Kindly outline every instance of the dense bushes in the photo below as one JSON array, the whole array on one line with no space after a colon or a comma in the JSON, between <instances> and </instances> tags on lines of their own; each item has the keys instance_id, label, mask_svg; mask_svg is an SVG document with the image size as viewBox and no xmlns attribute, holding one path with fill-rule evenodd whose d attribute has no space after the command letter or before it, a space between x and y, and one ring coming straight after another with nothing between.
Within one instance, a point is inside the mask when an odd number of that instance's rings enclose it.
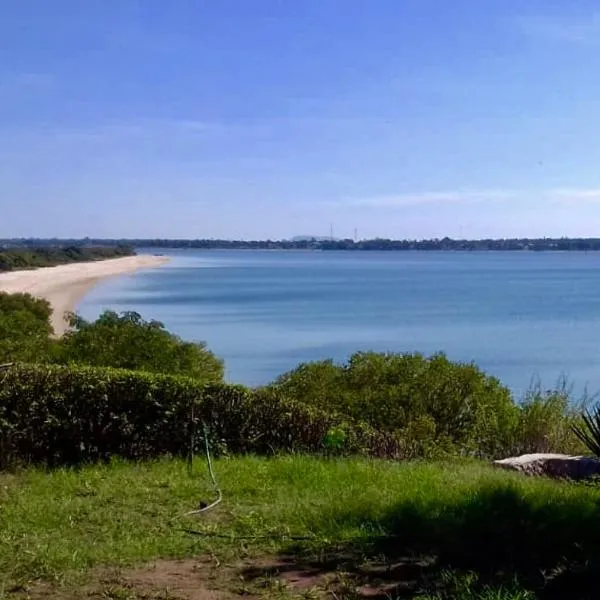
<instances>
[{"instance_id":1,"label":"dense bushes","mask_svg":"<svg viewBox=\"0 0 600 600\"><path fill-rule=\"evenodd\" d=\"M537 397L523 407L512 405L513 420L488 418L487 428L473 419L471 428L452 437L435 436L449 426L447 421L438 427L431 414L415 415L408 427L376 427L350 414L290 398L280 389L251 390L243 387L217 383L206 384L190 378L98 367L33 365L17 365L0 373L0 467L21 463L45 464L51 466L103 460L116 456L131 459L148 459L166 454L181 455L192 449L202 450L202 421L209 426L214 452L271 454L281 452L350 454L354 453L386 458L409 458L470 453L489 458L525 451L553 450L545 433L556 429L567 413L557 414L557 399ZM565 428L560 439L572 449L577 442L576 437ZM542 422L543 416L554 416L554 422ZM461 422L468 424L470 417ZM504 446L494 436L499 436Z\"/></svg>"},{"instance_id":2,"label":"dense bushes","mask_svg":"<svg viewBox=\"0 0 600 600\"><path fill-rule=\"evenodd\" d=\"M130 246L100 247L72 246L64 247L37 247L33 246L24 248L12 248L0 249L0 271L4 271L45 267L75 262L88 261L122 257L134 255L134 251Z\"/></svg>"},{"instance_id":3,"label":"dense bushes","mask_svg":"<svg viewBox=\"0 0 600 600\"><path fill-rule=\"evenodd\" d=\"M205 385L188 378L103 368L19 365L5 371L0 380L0 467L22 462L56 465L102 460L115 456L134 459L147 459L166 454L180 455L189 451L193 438L195 447L200 444L201 420L209 426L214 449L233 453L252 452L267 454L282 451L323 452L358 452L379 456L400 456L400 449L393 436L377 433L368 426L346 422L338 415L292 401L270 392L254 392L243 387L220 384ZM327 445L328 433L336 430L343 432L342 444Z\"/></svg>"},{"instance_id":4,"label":"dense bushes","mask_svg":"<svg viewBox=\"0 0 600 600\"><path fill-rule=\"evenodd\" d=\"M50 323L51 307L46 300L34 298L27 294L8 294L0 291L0 363L19 360L24 361L38 360L41 356L49 356L52 343L50 338L52 331L52 327Z\"/></svg>"},{"instance_id":5,"label":"dense bushes","mask_svg":"<svg viewBox=\"0 0 600 600\"><path fill-rule=\"evenodd\" d=\"M581 421L581 404L574 405L565 385L554 391L544 391L534 386L520 403L516 403L509 392L496 378L488 376L473 364L453 363L442 354L426 357L419 354L394 354L356 353L345 364L323 361L304 364L280 377L269 389L310 405L327 410L336 410L352 419L364 421L378 431L392 432L401 442L403 455L409 457L428 457L449 454L494 458L529 452L584 452L584 447L573 431L573 426Z\"/></svg>"},{"instance_id":6,"label":"dense bushes","mask_svg":"<svg viewBox=\"0 0 600 600\"><path fill-rule=\"evenodd\" d=\"M28 294L9 294L0 292L0 362L33 362L51 364L76 364L120 368L175 375L186 375L203 382L221 382L223 378L223 362L207 349L204 343L187 342L167 331L162 323L155 321L146 321L136 312L125 312L120 315L111 311L106 311L95 321L89 322L76 315L70 317L71 328L62 338L56 339L52 337L51 308L47 301L35 298Z\"/></svg>"},{"instance_id":7,"label":"dense bushes","mask_svg":"<svg viewBox=\"0 0 600 600\"><path fill-rule=\"evenodd\" d=\"M103 366L177 375L186 375L204 382L219 382L223 380L223 362L207 349L205 344L185 342L177 336L167 331L162 323L155 321L146 321L136 312L126 312L120 315L111 311L106 311L95 321L89 322L75 315L71 319L72 329L56 342L54 355L52 361L61 364L77 363L93 366Z\"/></svg>"},{"instance_id":8,"label":"dense bushes","mask_svg":"<svg viewBox=\"0 0 600 600\"><path fill-rule=\"evenodd\" d=\"M92 323L73 315L72 330L59 340L50 338L49 303L28 296L0 294L0 362L23 362L64 365L69 368L21 367L9 371L0 386L0 433L7 457L55 464L85 461L112 455L140 458L180 452L189 445L190 410L209 421L221 446L232 452L316 451L343 452L361 451L373 455L409 458L460 455L493 458L528 452L583 452L583 445L572 430L580 421L580 407L572 405L566 387L555 392L533 391L518 405L504 386L471 364L452 363L444 355L394 354L356 353L343 366L327 361L303 364L264 389L255 390L223 385L223 363L203 345L186 342L165 330L161 323L144 320L139 314L106 312ZM79 365L131 370L83 369Z\"/></svg>"},{"instance_id":9,"label":"dense bushes","mask_svg":"<svg viewBox=\"0 0 600 600\"><path fill-rule=\"evenodd\" d=\"M508 390L495 379L486 375L474 365L453 363L442 355L426 358L418 354L392 354L358 353L353 355L345 366L326 361L304 364L279 378L271 388L290 397L321 408L332 408L353 418L363 420L378 430L395 432L412 445L415 456L443 452L495 456L510 446L519 417L519 411Z\"/></svg>"}]
</instances>

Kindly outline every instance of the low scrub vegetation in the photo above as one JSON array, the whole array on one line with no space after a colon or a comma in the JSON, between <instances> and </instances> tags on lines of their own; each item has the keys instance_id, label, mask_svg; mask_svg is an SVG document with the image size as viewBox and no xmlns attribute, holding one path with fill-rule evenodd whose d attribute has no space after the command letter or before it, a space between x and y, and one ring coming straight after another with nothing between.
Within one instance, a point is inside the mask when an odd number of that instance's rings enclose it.
<instances>
[{"instance_id":1,"label":"low scrub vegetation","mask_svg":"<svg viewBox=\"0 0 600 600\"><path fill-rule=\"evenodd\" d=\"M115 258L135 255L133 248L121 245L113 247L102 246L94 247L75 245L73 246L45 246L20 248L20 247L0 249L0 271L8 271L53 266L70 263Z\"/></svg>"},{"instance_id":2,"label":"low scrub vegetation","mask_svg":"<svg viewBox=\"0 0 600 600\"><path fill-rule=\"evenodd\" d=\"M45 300L34 298L27 294L8 294L0 291L0 364L18 360L28 362L46 359L50 359L52 344L51 336L53 330L50 321L52 310L49 303Z\"/></svg>"},{"instance_id":3,"label":"low scrub vegetation","mask_svg":"<svg viewBox=\"0 0 600 600\"><path fill-rule=\"evenodd\" d=\"M351 421L342 415L303 404L269 392L224 384L206 384L190 378L104 368L40 365L18 365L5 371L0 386L0 462L6 466L30 463L52 466L79 464L118 457L138 460L155 458L162 455L184 455L203 448L202 424L209 426L215 452L272 454L280 452L297 452L339 454L360 453L376 456L402 457L402 446L395 436L377 431L365 424Z\"/></svg>"},{"instance_id":4,"label":"low scrub vegetation","mask_svg":"<svg viewBox=\"0 0 600 600\"><path fill-rule=\"evenodd\" d=\"M566 381L561 381L554 390L543 390L539 384L534 384L519 404L519 417L514 438L513 454L522 454L539 452L552 453L583 454L587 453L586 445L577 433L584 426L583 417L588 406L594 403L594 398L586 395L578 399L573 398Z\"/></svg>"},{"instance_id":5,"label":"low scrub vegetation","mask_svg":"<svg viewBox=\"0 0 600 600\"><path fill-rule=\"evenodd\" d=\"M380 431L393 432L404 440L406 455L412 457L426 457L454 454L488 458L523 452L569 452L583 449L572 428L580 419L579 405L573 405L565 386L546 392L538 387L532 388L521 403L515 402L510 393L496 378L488 376L473 364L453 363L441 354L427 358L419 354L394 354L356 353L345 364L323 361L304 364L279 378L269 389L324 410L334 410L366 423Z\"/></svg>"},{"instance_id":6,"label":"low scrub vegetation","mask_svg":"<svg viewBox=\"0 0 600 600\"><path fill-rule=\"evenodd\" d=\"M550 440L541 431L540 415L567 420L572 418L556 410L554 397L538 397L523 407L509 404L511 419L505 429L479 427L478 422L469 425L470 414L459 425L464 428L455 438L447 437L438 442L435 436L436 427L451 431L448 423L441 421L440 412L432 414L422 406L412 419L432 423L431 428L403 427L378 427L372 422L360 420L357 413L312 404L276 388L255 390L221 383L206 383L189 377L98 367L22 364L5 370L0 387L0 461L4 466L31 463L53 466L107 460L111 458L148 459L166 455L184 455L202 447L202 424L209 426L216 452L231 454L297 452L337 455L359 454L390 458L415 458L466 455L495 458L526 448L533 451L531 433L534 429L546 449ZM580 442L570 429L573 440L562 438L568 432L561 429L557 440L573 447ZM544 426L550 435L559 425L551 421ZM502 436L504 446L497 440Z\"/></svg>"},{"instance_id":7,"label":"low scrub vegetation","mask_svg":"<svg viewBox=\"0 0 600 600\"><path fill-rule=\"evenodd\" d=\"M110 367L192 377L199 382L222 382L224 369L223 362L207 349L204 343L190 343L167 331L162 323L155 321L146 321L137 312L126 312L121 315L111 311L105 311L97 320L90 322L72 314L70 321L71 328L55 345L52 361L59 364L79 364Z\"/></svg>"},{"instance_id":8,"label":"low scrub vegetation","mask_svg":"<svg viewBox=\"0 0 600 600\"><path fill-rule=\"evenodd\" d=\"M71 328L61 339L53 339L50 318L53 311L46 300L37 299L27 294L9 294L0 292L0 363L11 362L32 362L50 364L102 366L193 377L200 382L222 382L224 369L223 362L207 349L204 343L190 343L167 331L161 322L144 320L137 312L126 312L120 315L111 311L105 311L97 320L90 322L76 315L70 315Z\"/></svg>"},{"instance_id":9,"label":"low scrub vegetation","mask_svg":"<svg viewBox=\"0 0 600 600\"><path fill-rule=\"evenodd\" d=\"M518 414L518 410L508 390L497 379L487 376L474 365L451 363L443 354L427 358L417 354L394 354L356 353L342 366L329 361L305 364L279 378L273 388L291 397L300 398L309 405L338 410L357 419L362 419L377 429L397 432L414 441L414 455L422 455L446 451L491 456L508 447Z\"/></svg>"},{"instance_id":10,"label":"low scrub vegetation","mask_svg":"<svg viewBox=\"0 0 600 600\"><path fill-rule=\"evenodd\" d=\"M179 455L191 450L190 433L201 419L215 429L222 451L268 453L285 451L351 453L400 458L434 458L457 456L496 458L523 452L581 452L584 446L577 432L582 425L579 406L573 405L565 387L549 393L535 388L520 404L514 401L508 389L473 365L454 363L442 355L356 353L345 365L326 361L304 364L265 388L254 390L223 384L223 364L204 344L186 342L167 331L161 323L144 320L139 314L106 312L92 323L72 314L72 329L60 339L51 338L49 303L27 295L0 295L0 361L21 364L4 373L0 386L0 422L1 460L5 465L28 461L53 465L85 462L112 457L149 458L164 454Z\"/></svg>"}]
</instances>

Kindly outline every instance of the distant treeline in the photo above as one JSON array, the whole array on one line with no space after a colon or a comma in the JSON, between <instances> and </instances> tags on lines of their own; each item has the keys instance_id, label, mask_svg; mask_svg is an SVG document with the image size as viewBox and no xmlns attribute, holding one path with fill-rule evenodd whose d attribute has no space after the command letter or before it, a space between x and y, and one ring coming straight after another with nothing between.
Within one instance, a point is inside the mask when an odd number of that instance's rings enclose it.
<instances>
[{"instance_id":1,"label":"distant treeline","mask_svg":"<svg viewBox=\"0 0 600 600\"><path fill-rule=\"evenodd\" d=\"M8 271L53 266L77 262L100 260L128 256L136 254L131 246L123 245L108 246L104 245L99 246L75 245L59 246L35 242L35 245L19 244L8 247L0 248L0 271Z\"/></svg>"},{"instance_id":2,"label":"distant treeline","mask_svg":"<svg viewBox=\"0 0 600 600\"><path fill-rule=\"evenodd\" d=\"M166 248L227 249L301 250L386 251L528 251L600 251L600 238L539 238L460 240L446 238L441 239L419 240L405 240L375 239L355 241L351 239L327 240L312 238L297 240L261 240L177 239L73 239L66 240L54 239L12 239L0 240L0 245L7 247L47 247L54 248L68 246L75 249L80 248L99 250L103 247Z\"/></svg>"}]
</instances>

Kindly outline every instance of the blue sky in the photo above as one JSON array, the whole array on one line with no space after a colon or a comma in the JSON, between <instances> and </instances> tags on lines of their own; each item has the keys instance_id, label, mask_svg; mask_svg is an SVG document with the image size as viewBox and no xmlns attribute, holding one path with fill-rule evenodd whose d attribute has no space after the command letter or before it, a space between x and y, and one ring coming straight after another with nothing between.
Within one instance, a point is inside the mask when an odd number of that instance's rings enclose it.
<instances>
[{"instance_id":1,"label":"blue sky","mask_svg":"<svg viewBox=\"0 0 600 600\"><path fill-rule=\"evenodd\" d=\"M0 236L63 236L281 238L302 234L327 235L332 222L337 236L390 237L400 238L600 235L600 6L591 0L303 0L111 0L4 0L0 22Z\"/></svg>"}]
</instances>

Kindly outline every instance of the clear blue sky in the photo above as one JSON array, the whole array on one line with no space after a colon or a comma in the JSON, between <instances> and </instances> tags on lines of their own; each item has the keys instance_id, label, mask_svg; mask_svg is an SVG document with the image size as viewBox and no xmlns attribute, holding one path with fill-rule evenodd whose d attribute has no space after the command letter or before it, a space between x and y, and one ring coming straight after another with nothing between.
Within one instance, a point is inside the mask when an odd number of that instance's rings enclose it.
<instances>
[{"instance_id":1,"label":"clear blue sky","mask_svg":"<svg viewBox=\"0 0 600 600\"><path fill-rule=\"evenodd\" d=\"M75 236L279 238L300 234L328 234L332 222L337 236L351 235L419 238L439 236L600 235L600 4L591 0L267 0L3 0L0 21L0 236Z\"/></svg>"}]
</instances>

